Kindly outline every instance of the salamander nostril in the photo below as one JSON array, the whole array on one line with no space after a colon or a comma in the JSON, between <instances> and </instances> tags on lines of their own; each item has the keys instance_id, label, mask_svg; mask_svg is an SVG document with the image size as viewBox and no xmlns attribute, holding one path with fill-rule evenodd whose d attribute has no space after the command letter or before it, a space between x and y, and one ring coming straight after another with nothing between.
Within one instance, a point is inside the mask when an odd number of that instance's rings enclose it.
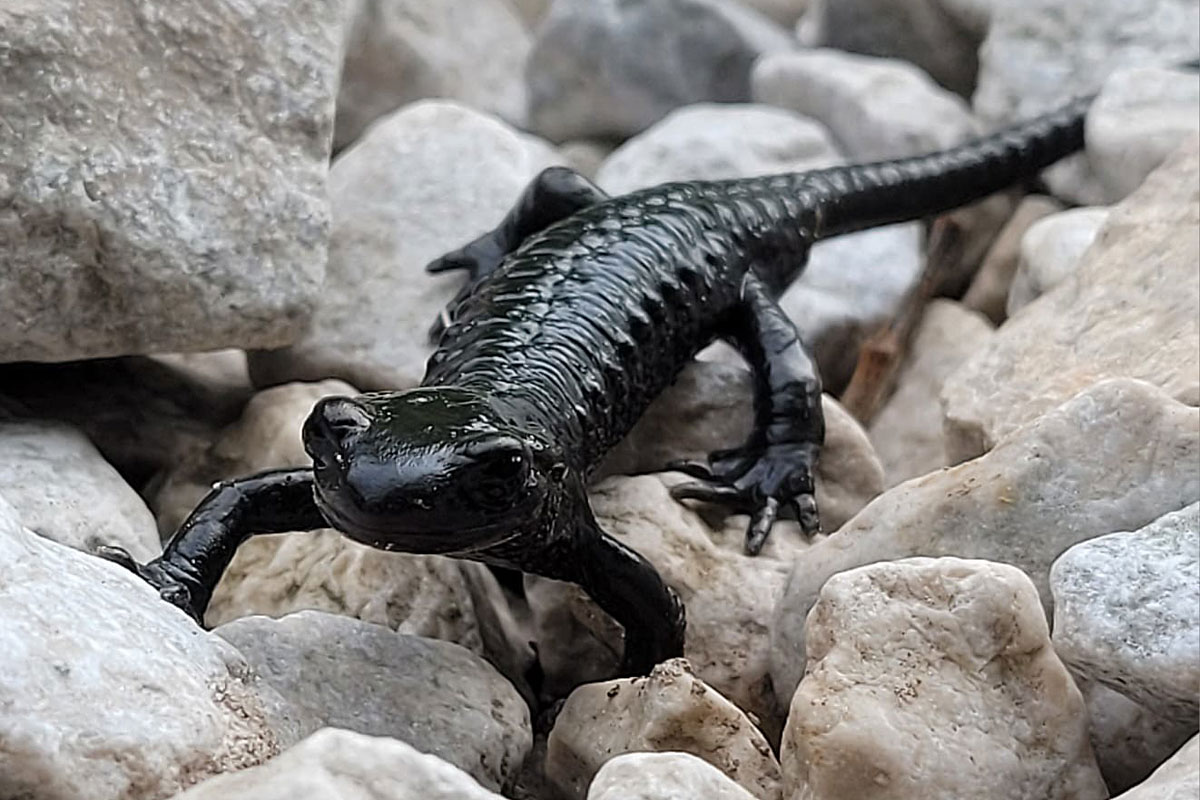
<instances>
[{"instance_id":1,"label":"salamander nostril","mask_svg":"<svg viewBox=\"0 0 1200 800\"><path fill-rule=\"evenodd\" d=\"M353 399L336 397L323 399L316 405L305 426L304 437L308 445L321 444L338 449L344 446L349 438L367 428L370 422L366 409Z\"/></svg>"}]
</instances>

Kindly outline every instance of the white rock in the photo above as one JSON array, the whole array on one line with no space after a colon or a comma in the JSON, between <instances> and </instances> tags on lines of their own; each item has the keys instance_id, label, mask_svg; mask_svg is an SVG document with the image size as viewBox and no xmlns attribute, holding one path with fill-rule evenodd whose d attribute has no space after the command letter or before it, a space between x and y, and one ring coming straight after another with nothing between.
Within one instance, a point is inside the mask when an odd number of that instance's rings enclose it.
<instances>
[{"instance_id":1,"label":"white rock","mask_svg":"<svg viewBox=\"0 0 1200 800\"><path fill-rule=\"evenodd\" d=\"M526 103L524 69L532 40L516 10L505 0L353 0L345 33L345 57L337 100L337 114L334 145L340 148L354 141L372 121L411 102L432 97L451 99L519 124L524 120Z\"/></svg>"},{"instance_id":2,"label":"white rock","mask_svg":"<svg viewBox=\"0 0 1200 800\"><path fill-rule=\"evenodd\" d=\"M610 758L626 753L641 751L682 751L704 759L760 800L780 799L779 766L766 740L743 712L692 674L686 661L677 659L658 665L648 677L625 679L585 685L575 690L564 704L547 741L546 777L569 798L583 798L595 774Z\"/></svg>"},{"instance_id":3,"label":"white rock","mask_svg":"<svg viewBox=\"0 0 1200 800\"><path fill-rule=\"evenodd\" d=\"M997 325L1005 321L1007 299L1019 262L1020 244L1026 231L1038 220L1062 210L1062 206L1052 198L1042 195L1029 195L1021 200L992 243L962 301L965 307L981 312Z\"/></svg>"},{"instance_id":4,"label":"white rock","mask_svg":"<svg viewBox=\"0 0 1200 800\"><path fill-rule=\"evenodd\" d=\"M995 2L987 37L979 52L979 82L973 101L976 113L989 128L1032 117L1062 104L1073 96L1097 93L1108 74L1120 67L1168 65L1195 58L1200 49L1200 5L1191 0L1077 0L1066 4L1056 0L1024 0L1020 2ZM1046 173L1054 192L1080 204L1097 205L1110 200L1084 158L1073 158Z\"/></svg>"},{"instance_id":5,"label":"white rock","mask_svg":"<svg viewBox=\"0 0 1200 800\"><path fill-rule=\"evenodd\" d=\"M288 736L269 721L272 703L261 688L248 682L246 664L230 645L198 628L184 613L161 600L153 589L122 568L34 535L19 524L15 510L0 496L0 797L68 800L158 800L212 774L255 764L273 755Z\"/></svg>"},{"instance_id":6,"label":"white rock","mask_svg":"<svg viewBox=\"0 0 1200 800\"><path fill-rule=\"evenodd\" d=\"M597 172L596 182L611 194L622 194L669 181L698 180L716 180L800 171L833 165L842 162L827 130L817 122L786 110L765 105L700 103L677 109L649 128L626 142L608 157Z\"/></svg>"},{"instance_id":7,"label":"white rock","mask_svg":"<svg viewBox=\"0 0 1200 800\"><path fill-rule=\"evenodd\" d=\"M54 541L85 551L92 551L97 545L114 544L124 547L140 561L151 559L162 550L153 516L140 497L104 459L87 438L75 428L64 424L37 420L0 420L0 492L15 508L22 525Z\"/></svg>"},{"instance_id":8,"label":"white rock","mask_svg":"<svg viewBox=\"0 0 1200 800\"><path fill-rule=\"evenodd\" d=\"M1200 503L1165 515L1138 530L1104 535L1073 546L1055 561L1049 578L1055 604L1054 644L1061 657L1079 673L1109 686L1164 717L1195 721L1200 710Z\"/></svg>"},{"instance_id":9,"label":"white rock","mask_svg":"<svg viewBox=\"0 0 1200 800\"><path fill-rule=\"evenodd\" d=\"M464 772L434 756L421 753L405 743L391 739L373 737L328 727L314 734L267 764L214 778L178 796L173 800L505 800L501 796L483 788Z\"/></svg>"},{"instance_id":10,"label":"white rock","mask_svg":"<svg viewBox=\"0 0 1200 800\"><path fill-rule=\"evenodd\" d=\"M1086 136L1088 157L1107 193L1108 202L1116 202L1134 191L1188 136L1200 132L1200 80L1195 71L1181 71L1152 66L1116 71L1106 80L1087 117Z\"/></svg>"},{"instance_id":11,"label":"white rock","mask_svg":"<svg viewBox=\"0 0 1200 800\"><path fill-rule=\"evenodd\" d=\"M953 146L977 136L980 130L964 100L937 86L924 71L902 60L876 58L826 49L816 49L766 55L756 63L751 79L753 97L759 102L780 106L817 120L828 128L845 154L855 161L881 160L921 154Z\"/></svg>"},{"instance_id":12,"label":"white rock","mask_svg":"<svg viewBox=\"0 0 1200 800\"><path fill-rule=\"evenodd\" d=\"M832 536L816 543L798 556L771 628L771 672L776 693L785 698L798 682L804 667L804 620L823 582L840 571L880 561L919 555L981 558L1015 565L1031 576L1045 605L1052 603L1047 574L1054 559L1071 545L1107 531L1139 528L1169 510L1200 500L1200 409L1179 403L1146 383L1121 379L1102 382L1012 434L982 458L908 482L883 493Z\"/></svg>"},{"instance_id":13,"label":"white rock","mask_svg":"<svg viewBox=\"0 0 1200 800\"><path fill-rule=\"evenodd\" d=\"M754 800L755 796L705 761L687 753L675 752L647 753L639 752L618 756L606 762L597 773L588 790L587 800L698 800Z\"/></svg>"},{"instance_id":14,"label":"white rock","mask_svg":"<svg viewBox=\"0 0 1200 800\"><path fill-rule=\"evenodd\" d=\"M466 278L461 274L427 275L423 266L498 224L532 177L560 159L546 143L520 133L496 119L448 101L420 101L387 116L334 162L330 175L330 194L334 218L327 279L320 303L306 337L292 348L251 355L251 373L258 385L339 377L365 390L405 388L418 384L432 348L428 343L428 327Z\"/></svg>"},{"instance_id":15,"label":"white rock","mask_svg":"<svg viewBox=\"0 0 1200 800\"><path fill-rule=\"evenodd\" d=\"M329 220L324 184L332 123L340 3L335 0L239 2L232 0L194 0L163 5L147 2L55 0L7 4L0 18L0 120L0 294L0 361L55 361L121 354L287 344L299 335L322 285Z\"/></svg>"},{"instance_id":16,"label":"white rock","mask_svg":"<svg viewBox=\"0 0 1200 800\"><path fill-rule=\"evenodd\" d=\"M752 10L728 0L557 0L538 28L527 68L530 129L555 141L581 137L624 138L641 132L676 107L704 101L745 102L750 99L749 74L753 61L761 53L792 48L793 43L788 33Z\"/></svg>"},{"instance_id":17,"label":"white rock","mask_svg":"<svg viewBox=\"0 0 1200 800\"><path fill-rule=\"evenodd\" d=\"M938 398L945 378L964 361L991 338L994 329L986 318L951 301L938 299L929 304L908 348L908 356L898 378L895 391L871 423L869 430L870 438L883 465L888 487L947 466Z\"/></svg>"},{"instance_id":18,"label":"white rock","mask_svg":"<svg viewBox=\"0 0 1200 800\"><path fill-rule=\"evenodd\" d=\"M1010 316L1065 280L1077 269L1085 253L1095 240L1112 210L1107 207L1082 207L1056 213L1039 220L1030 226L1021 240L1019 261L1006 304L1006 314Z\"/></svg>"},{"instance_id":19,"label":"white rock","mask_svg":"<svg viewBox=\"0 0 1200 800\"><path fill-rule=\"evenodd\" d=\"M224 624L213 632L237 647L257 673L296 706L306 709L327 726L398 739L459 767L485 786L497 790L512 780L532 745L528 706L517 692L492 666L457 644L397 634L385 627L314 611L304 611L277 620L254 616Z\"/></svg>"},{"instance_id":20,"label":"white rock","mask_svg":"<svg viewBox=\"0 0 1200 800\"><path fill-rule=\"evenodd\" d=\"M1200 737L1194 737L1171 758L1167 761L1144 783L1114 798L1113 800L1195 800L1200 794Z\"/></svg>"},{"instance_id":21,"label":"white rock","mask_svg":"<svg viewBox=\"0 0 1200 800\"><path fill-rule=\"evenodd\" d=\"M1033 800L1099 800L1108 796L1088 740L1086 712L1082 696L1050 644L1049 632L1034 585L1021 571L1009 565L952 558L916 558L870 565L835 575L825 583L810 614L807 631L808 669L793 699L780 753L789 796L835 800L898 800L919 797L935 800L1000 796Z\"/></svg>"},{"instance_id":22,"label":"white rock","mask_svg":"<svg viewBox=\"0 0 1200 800\"><path fill-rule=\"evenodd\" d=\"M1004 325L990 343L947 379L943 395L948 454L953 463L980 455L1011 431L1102 378L1122 376L1149 381L1184 401L1200 405L1200 353L1194 345L1200 336L1200 243L1195 234L1200 214L1200 140L1194 140L1151 176L1140 190L1115 207L1096 242L1070 278Z\"/></svg>"}]
</instances>

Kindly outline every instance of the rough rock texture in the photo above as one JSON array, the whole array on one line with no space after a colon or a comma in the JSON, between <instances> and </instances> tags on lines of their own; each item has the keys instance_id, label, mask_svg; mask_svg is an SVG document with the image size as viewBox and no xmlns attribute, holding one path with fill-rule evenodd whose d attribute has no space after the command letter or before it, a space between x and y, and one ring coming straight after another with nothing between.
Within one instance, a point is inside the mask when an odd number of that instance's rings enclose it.
<instances>
[{"instance_id":1,"label":"rough rock texture","mask_svg":"<svg viewBox=\"0 0 1200 800\"><path fill-rule=\"evenodd\" d=\"M869 435L883 465L888 487L947 466L940 406L938 399L943 383L950 373L991 338L994 329L986 318L951 301L939 299L929 303L908 349L908 357L899 375L895 391L871 423Z\"/></svg>"},{"instance_id":2,"label":"rough rock texture","mask_svg":"<svg viewBox=\"0 0 1200 800\"><path fill-rule=\"evenodd\" d=\"M825 48L767 55L756 63L751 79L754 99L759 102L780 106L818 120L828 128L845 154L857 162L915 155L956 145L977 135L980 131L965 101L937 86L922 70L905 61L867 57Z\"/></svg>"},{"instance_id":3,"label":"rough rock texture","mask_svg":"<svg viewBox=\"0 0 1200 800\"><path fill-rule=\"evenodd\" d=\"M214 773L260 763L290 741L288 725L271 722L273 711L288 716L278 695L249 681L246 664L231 646L199 629L185 614L160 600L156 592L123 569L37 536L21 526L14 509L0 496L0 797L72 800L158 800Z\"/></svg>"},{"instance_id":4,"label":"rough rock texture","mask_svg":"<svg viewBox=\"0 0 1200 800\"><path fill-rule=\"evenodd\" d=\"M1046 195L1029 195L1022 199L999 232L983 260L962 301L963 305L984 315L999 326L1007 317L1006 306L1010 288L1019 264L1020 246L1026 231L1038 220L1062 210L1061 204Z\"/></svg>"},{"instance_id":5,"label":"rough rock texture","mask_svg":"<svg viewBox=\"0 0 1200 800\"><path fill-rule=\"evenodd\" d=\"M660 472L671 460L705 458L710 452L738 445L750 435L753 418L753 378L747 369L727 364L697 361L686 366L672 386L653 402L624 440L615 447L598 470L598 476ZM825 394L822 404L826 422L826 439L817 470L816 496L825 532L835 531L883 490L884 471L861 425L835 400Z\"/></svg>"},{"instance_id":6,"label":"rough rock texture","mask_svg":"<svg viewBox=\"0 0 1200 800\"><path fill-rule=\"evenodd\" d=\"M1195 721L1200 710L1200 503L1164 516L1138 530L1097 537L1073 546L1055 561L1049 577L1055 603L1054 644L1061 657L1079 673L1115 689L1165 717Z\"/></svg>"},{"instance_id":7,"label":"rough rock texture","mask_svg":"<svg viewBox=\"0 0 1200 800\"><path fill-rule=\"evenodd\" d=\"M1032 800L1100 800L1109 796L1089 744L1084 700L1051 645L1048 627L1033 583L1016 567L984 561L916 558L870 565L838 574L825 583L809 617L807 636L808 669L792 701L781 750L786 789L792 797L898 800L919 797L935 800L999 796Z\"/></svg>"},{"instance_id":8,"label":"rough rock texture","mask_svg":"<svg viewBox=\"0 0 1200 800\"><path fill-rule=\"evenodd\" d=\"M1200 139L1194 139L1161 168L1135 194L1114 208L1097 241L1071 277L1001 328L994 340L949 378L943 393L948 454L953 463L980 455L1014 429L1095 382L1108 377L1125 376L1145 380L1190 403L1200 404L1200 353L1195 346L1200 333L1200 242L1195 235L1200 213Z\"/></svg>"},{"instance_id":9,"label":"rough rock texture","mask_svg":"<svg viewBox=\"0 0 1200 800\"><path fill-rule=\"evenodd\" d=\"M1113 800L1193 800L1200 795L1200 737L1194 737L1171 758L1162 765L1148 780L1136 787L1114 798Z\"/></svg>"},{"instance_id":10,"label":"rough rock texture","mask_svg":"<svg viewBox=\"0 0 1200 800\"><path fill-rule=\"evenodd\" d=\"M876 499L832 537L815 543L798 557L772 625L771 672L777 694L785 698L799 681L804 665L804 620L822 584L836 572L879 561L919 555L982 558L1015 565L1031 576L1045 605L1052 601L1047 576L1053 560L1069 546L1107 531L1137 529L1167 512L1200 500L1200 410L1177 402L1154 387L1138 381L1110 379L1091 388L1011 435L984 457L895 487Z\"/></svg>"},{"instance_id":11,"label":"rough rock texture","mask_svg":"<svg viewBox=\"0 0 1200 800\"><path fill-rule=\"evenodd\" d=\"M1027 0L995 3L987 36L979 52L980 67L978 87L972 100L977 114L990 128L1030 117L1057 106L1072 96L1096 93L1109 73L1120 67L1169 65L1195 58L1200 49L1200 6L1192 0L1083 0L1067 3L1058 0ZM1078 156L1048 171L1047 176L1056 194L1086 205L1101 204L1110 200L1084 158Z\"/></svg>"},{"instance_id":12,"label":"rough rock texture","mask_svg":"<svg viewBox=\"0 0 1200 800\"><path fill-rule=\"evenodd\" d=\"M1187 136L1200 132L1200 80L1195 71L1181 71L1153 66L1115 71L1105 82L1088 115L1086 126L1087 155L1106 191L1108 202L1118 201L1134 191L1180 144Z\"/></svg>"},{"instance_id":13,"label":"rough rock texture","mask_svg":"<svg viewBox=\"0 0 1200 800\"><path fill-rule=\"evenodd\" d=\"M88 552L101 544L115 544L124 547L139 560L148 560L161 551L154 519L140 497L103 458L83 434L71 426L39 420L0 420L0 491L16 510L23 526L54 541Z\"/></svg>"},{"instance_id":14,"label":"rough rock texture","mask_svg":"<svg viewBox=\"0 0 1200 800\"><path fill-rule=\"evenodd\" d=\"M0 342L0 361L57 361L106 355L285 344L298 336L322 283L329 218L324 183L332 122L340 3L334 0L192 1L170 4L116 0L17 0L0 11L0 179Z\"/></svg>"},{"instance_id":15,"label":"rough rock texture","mask_svg":"<svg viewBox=\"0 0 1200 800\"><path fill-rule=\"evenodd\" d=\"M975 84L978 65L977 51L986 31L992 0L811 0L810 9L800 23L799 35L805 46L824 46L868 55L899 58L918 65L944 86L963 96L969 96Z\"/></svg>"},{"instance_id":16,"label":"rough rock texture","mask_svg":"<svg viewBox=\"0 0 1200 800\"><path fill-rule=\"evenodd\" d=\"M755 796L707 762L688 753L674 752L647 753L639 752L615 757L605 763L596 774L588 790L587 800L713 800L754 800Z\"/></svg>"},{"instance_id":17,"label":"rough rock texture","mask_svg":"<svg viewBox=\"0 0 1200 800\"><path fill-rule=\"evenodd\" d=\"M256 613L279 617L297 610L314 609L354 617L412 634L452 640L479 651L480 641L470 593L454 560L438 557L389 553L350 541L332 529L254 537L241 546L214 593L206 619L211 626ZM299 435L302 422L318 399L333 394L355 394L354 388L337 380L319 383L282 386L261 392L249 403L241 420L226 431L200 459L181 465L177 473L169 477L155 503L161 529L174 530L216 480L251 474L266 469L310 464Z\"/></svg>"},{"instance_id":18,"label":"rough rock texture","mask_svg":"<svg viewBox=\"0 0 1200 800\"><path fill-rule=\"evenodd\" d=\"M457 100L481 111L494 113L518 125L524 120L526 106L524 68L532 40L515 9L505 0L441 0L433 3L422 0L352 0L345 32L345 57L338 96L334 145L340 149L357 138L371 121L412 101L433 97Z\"/></svg>"},{"instance_id":19,"label":"rough rock texture","mask_svg":"<svg viewBox=\"0 0 1200 800\"><path fill-rule=\"evenodd\" d=\"M214 631L239 649L253 668L283 696L321 720L324 725L370 735L393 737L457 766L489 788L497 789L509 782L528 754L532 741L528 708L519 694L494 668L462 647L452 643L397 634L385 627L314 611L304 611L277 620L254 616L224 624Z\"/></svg>"},{"instance_id":20,"label":"rough rock texture","mask_svg":"<svg viewBox=\"0 0 1200 800\"><path fill-rule=\"evenodd\" d=\"M842 162L827 130L817 122L786 110L765 105L700 103L675 110L645 131L626 142L606 159L596 174L596 182L610 194L621 194L669 181L690 180L715 180L808 170Z\"/></svg>"},{"instance_id":21,"label":"rough rock texture","mask_svg":"<svg viewBox=\"0 0 1200 800\"><path fill-rule=\"evenodd\" d=\"M1102 684L1092 682L1075 674L1076 682L1083 694L1088 707L1090 737L1097 761L1110 792L1115 793L1124 791L1143 781L1160 765L1196 734L1199 726L1197 719L1182 721L1166 719Z\"/></svg>"},{"instance_id":22,"label":"rough rock texture","mask_svg":"<svg viewBox=\"0 0 1200 800\"><path fill-rule=\"evenodd\" d=\"M537 30L527 67L530 129L555 141L584 137L623 138L639 133L677 107L698 102L744 102L750 99L749 73L755 58L765 52L789 49L794 45L788 33L752 10L730 0L557 0Z\"/></svg>"},{"instance_id":23,"label":"rough rock texture","mask_svg":"<svg viewBox=\"0 0 1200 800\"><path fill-rule=\"evenodd\" d=\"M616 680L585 685L571 693L558 716L547 743L546 775L569 798L583 798L593 777L604 763L615 756L636 751L682 751L704 759L760 800L775 800L781 797L779 765L761 733L741 710L693 675L685 660L677 659L658 665L648 677Z\"/></svg>"},{"instance_id":24,"label":"rough rock texture","mask_svg":"<svg viewBox=\"0 0 1200 800\"><path fill-rule=\"evenodd\" d=\"M178 796L175 800L505 800L501 796L483 788L464 772L434 756L421 753L404 742L331 728L317 732L267 764L214 778Z\"/></svg>"},{"instance_id":25,"label":"rough rock texture","mask_svg":"<svg viewBox=\"0 0 1200 800\"><path fill-rule=\"evenodd\" d=\"M1078 267L1085 253L1095 240L1112 210L1107 207L1081 207L1050 215L1032 224L1021 239L1019 263L1006 302L1006 314L1010 316L1067 279Z\"/></svg>"},{"instance_id":26,"label":"rough rock texture","mask_svg":"<svg viewBox=\"0 0 1200 800\"><path fill-rule=\"evenodd\" d=\"M339 377L365 390L404 388L418 384L431 351L426 334L438 311L455 295L465 276L459 273L427 275L423 266L499 223L531 178L560 159L544 142L520 133L496 119L448 101L420 101L382 119L351 148L342 153L331 167L329 189L334 216L327 279L319 307L305 338L289 349L251 355L251 373L258 385Z\"/></svg>"}]
</instances>

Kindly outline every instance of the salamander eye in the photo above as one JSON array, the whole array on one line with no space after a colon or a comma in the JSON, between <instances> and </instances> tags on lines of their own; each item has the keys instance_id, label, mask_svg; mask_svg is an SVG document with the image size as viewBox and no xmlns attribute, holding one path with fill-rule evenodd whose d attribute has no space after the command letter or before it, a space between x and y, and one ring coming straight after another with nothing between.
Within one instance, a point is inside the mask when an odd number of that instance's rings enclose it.
<instances>
[{"instance_id":1,"label":"salamander eye","mask_svg":"<svg viewBox=\"0 0 1200 800\"><path fill-rule=\"evenodd\" d=\"M528 477L531 459L527 448L520 441L507 439L488 442L471 450L470 455L475 465L474 472L478 481L483 484L503 486L508 490L519 488Z\"/></svg>"}]
</instances>

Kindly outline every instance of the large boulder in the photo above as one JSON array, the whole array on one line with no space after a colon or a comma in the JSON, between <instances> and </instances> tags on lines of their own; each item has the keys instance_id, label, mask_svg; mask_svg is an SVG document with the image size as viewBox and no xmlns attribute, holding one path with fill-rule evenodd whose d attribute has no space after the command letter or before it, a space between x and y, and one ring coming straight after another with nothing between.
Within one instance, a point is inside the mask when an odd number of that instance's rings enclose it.
<instances>
[{"instance_id":1,"label":"large boulder","mask_svg":"<svg viewBox=\"0 0 1200 800\"><path fill-rule=\"evenodd\" d=\"M147 0L53 0L37 2L20 1L0 11L0 187L0 361L56 361L112 355L239 346L275 347L298 338L322 286L329 224L325 186L337 72L340 3L335 0L236 2L229 0L190 0L165 5Z\"/></svg>"}]
</instances>

